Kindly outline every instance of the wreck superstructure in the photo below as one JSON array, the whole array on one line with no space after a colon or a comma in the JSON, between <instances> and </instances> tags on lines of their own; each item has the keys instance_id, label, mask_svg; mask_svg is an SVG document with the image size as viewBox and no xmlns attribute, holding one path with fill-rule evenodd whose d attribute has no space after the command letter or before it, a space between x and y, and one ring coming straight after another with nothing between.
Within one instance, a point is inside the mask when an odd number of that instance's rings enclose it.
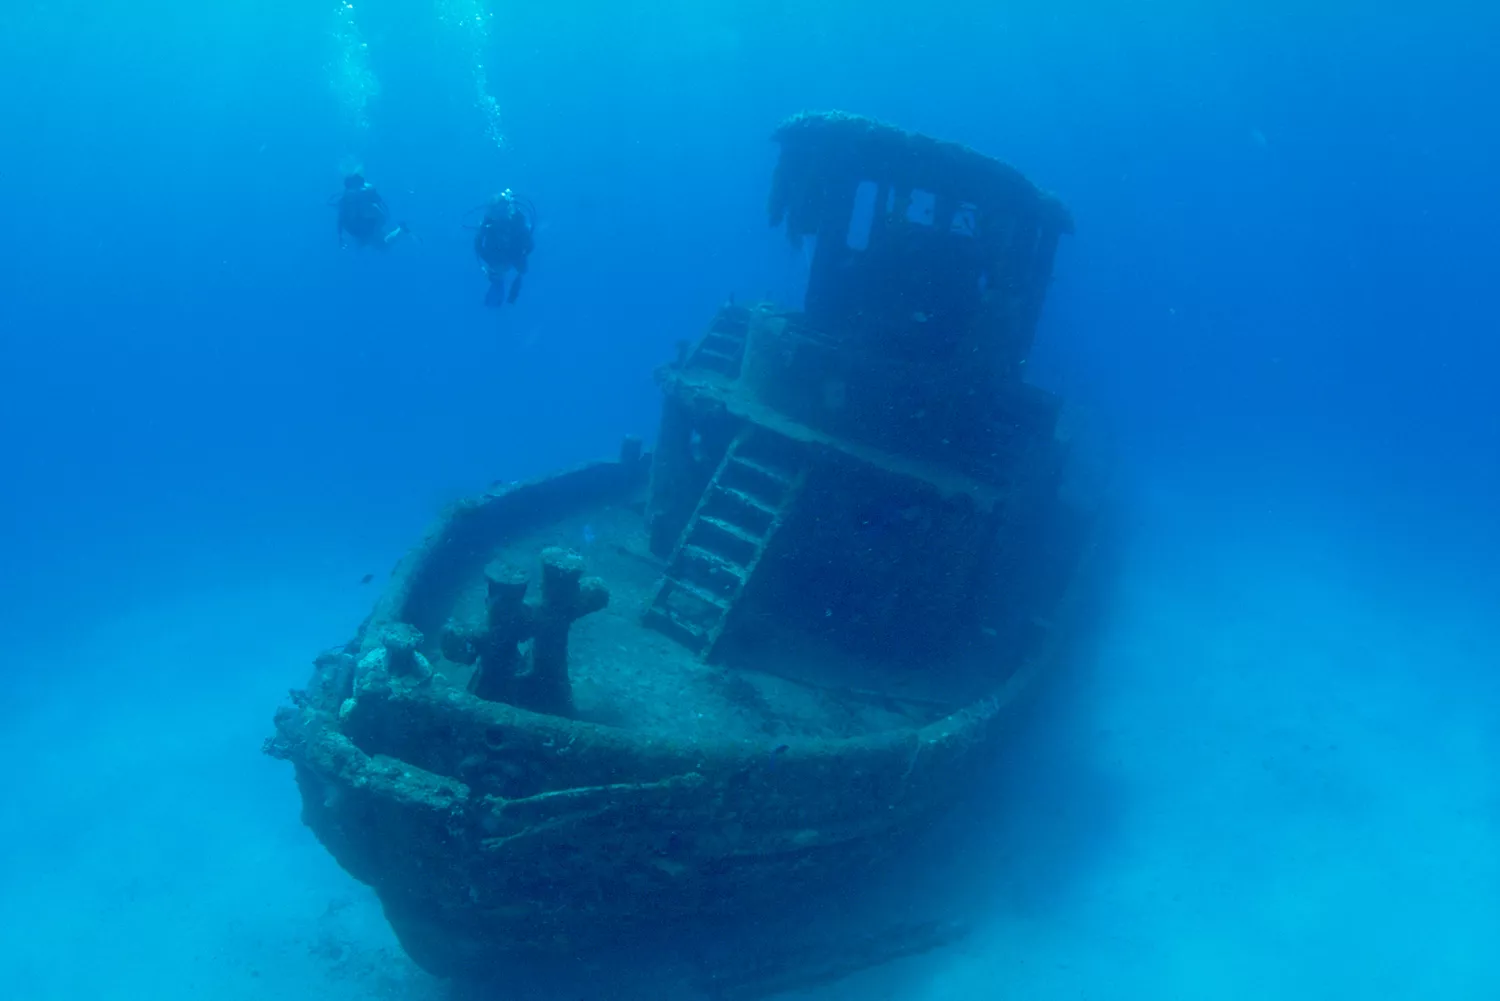
<instances>
[{"instance_id":1,"label":"wreck superstructure","mask_svg":"<svg viewBox=\"0 0 1500 1001\"><path fill-rule=\"evenodd\" d=\"M684 946L707 929L749 925L872 874L911 826L961 795L1007 707L1054 655L1085 532L1058 492L1067 452L1057 433L1058 400L1023 379L1059 236L1072 229L1066 209L1009 167L979 154L851 115L801 115L781 125L769 222L815 244L804 309L725 305L697 341L660 372L664 408L654 449L627 438L619 456L457 504L406 559L355 640L319 658L311 685L279 713L268 751L295 764L307 823L346 869L375 888L406 950L433 972L478 980L513 967L575 966L623 948ZM736 970L699 961L698 982L721 996L749 996L827 975L942 937L918 928L873 949L867 937Z\"/></svg>"},{"instance_id":2,"label":"wreck superstructure","mask_svg":"<svg viewBox=\"0 0 1500 1001\"><path fill-rule=\"evenodd\" d=\"M1034 511L1054 496L1063 454L1054 436L1058 402L1022 379L1059 236L1072 228L1064 207L1005 165L970 150L844 115L803 115L784 124L775 135L782 148L770 199L770 221L794 240L815 239L804 312L726 308L686 360L663 377L666 398L654 466L649 519L653 551L672 560L649 619L712 655L763 575L761 623L835 638L869 653L892 650L931 663L971 637L988 597L985 574Z\"/></svg>"}]
</instances>

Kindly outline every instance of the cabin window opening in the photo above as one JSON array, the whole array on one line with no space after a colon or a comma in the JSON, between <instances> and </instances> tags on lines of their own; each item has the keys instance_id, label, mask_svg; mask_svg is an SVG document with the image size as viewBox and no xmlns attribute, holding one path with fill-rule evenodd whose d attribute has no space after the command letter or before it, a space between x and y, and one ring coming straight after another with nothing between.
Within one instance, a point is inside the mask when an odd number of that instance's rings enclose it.
<instances>
[{"instance_id":1,"label":"cabin window opening","mask_svg":"<svg viewBox=\"0 0 1500 1001\"><path fill-rule=\"evenodd\" d=\"M906 219L910 222L922 225L931 226L935 224L936 205L936 195L932 192L921 189L914 189L910 194L906 212Z\"/></svg>"},{"instance_id":2,"label":"cabin window opening","mask_svg":"<svg viewBox=\"0 0 1500 1001\"><path fill-rule=\"evenodd\" d=\"M849 249L856 251L865 251L868 247L874 219L878 194L878 185L873 181L863 181L857 187L847 233L846 242Z\"/></svg>"}]
</instances>

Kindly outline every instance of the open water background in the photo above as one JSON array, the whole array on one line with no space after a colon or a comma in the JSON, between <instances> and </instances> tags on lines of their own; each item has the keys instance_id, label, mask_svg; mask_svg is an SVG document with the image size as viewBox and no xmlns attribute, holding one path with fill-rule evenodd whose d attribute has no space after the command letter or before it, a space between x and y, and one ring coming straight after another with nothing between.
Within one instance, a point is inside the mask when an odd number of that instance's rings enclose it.
<instances>
[{"instance_id":1,"label":"open water background","mask_svg":"<svg viewBox=\"0 0 1500 1001\"><path fill-rule=\"evenodd\" d=\"M822 1000L1500 998L1500 692L1496 252L1500 12L1479 2L893 3L422 0L86 3L7 0L0 37L0 748L0 994L19 999L423 999L436 990L403 961L372 902L301 828L289 770L258 755L273 709L318 650L346 639L375 595L358 581L391 565L444 501L489 484L612 453L622 433L655 430L654 368L728 296L794 295L803 262L763 220L775 122L800 109L842 108L964 143L1009 161L1071 205L1079 232L1065 242L1032 369L1108 429L1118 469L1122 556L1090 664L1047 700L996 775L995 809L960 860L991 904L987 925L961 946L820 993ZM461 214L503 185L533 197L544 223L525 294L502 317L486 311ZM355 160L421 238L386 255L337 251L328 199Z\"/></svg>"}]
</instances>

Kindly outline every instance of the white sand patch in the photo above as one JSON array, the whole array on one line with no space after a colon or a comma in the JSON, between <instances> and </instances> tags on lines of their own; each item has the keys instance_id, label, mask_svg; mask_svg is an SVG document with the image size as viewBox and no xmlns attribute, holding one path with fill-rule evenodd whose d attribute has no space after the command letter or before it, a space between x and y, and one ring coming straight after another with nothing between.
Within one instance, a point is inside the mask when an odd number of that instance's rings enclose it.
<instances>
[{"instance_id":1,"label":"white sand patch","mask_svg":"<svg viewBox=\"0 0 1500 1001\"><path fill-rule=\"evenodd\" d=\"M290 770L258 753L272 713L287 688L303 679L310 654L351 628L295 586L269 583L230 594L216 593L136 609L71 635L68 648L42 651L68 684L6 727L0 747L12 763L9 794L0 822L0 980L7 996L37 1001L56 999L316 999L421 998L432 988L401 955L372 895L344 875L300 823Z\"/></svg>"},{"instance_id":2,"label":"white sand patch","mask_svg":"<svg viewBox=\"0 0 1500 1001\"><path fill-rule=\"evenodd\" d=\"M1215 524L1201 509L1168 508L1133 541L1097 665L1048 710L1052 715L1013 752L1038 773L1012 800L1033 818L1004 822L992 835L994 875L995 920L962 947L859 978L821 995L831 1001L1078 1001L1408 999L1500 997L1500 910L1500 676L1500 628L1476 596L1444 590L1450 583L1313 524L1258 526ZM1068 802L1069 793L1048 786L1047 771L1094 802Z\"/></svg>"},{"instance_id":3,"label":"white sand patch","mask_svg":"<svg viewBox=\"0 0 1500 1001\"><path fill-rule=\"evenodd\" d=\"M1215 525L1203 511L1176 506L1134 539L1097 664L1047 701L1046 716L1019 740L996 783L1004 808L949 867L963 869L994 902L990 923L955 949L906 961L805 996L830 1001L1128 1001L1500 998L1500 849L1500 638L1474 595L1444 594L1442 581L1331 541L1320 525ZM143 605L111 622L92 622L21 657L56 677L56 691L5 722L0 745L10 765L0 827L0 976L6 996L38 1001L178 998L425 1001L438 991L401 956L370 893L345 876L301 825L290 770L258 753L284 689L303 682L312 655L349 635L370 598L324 572L301 581L266 580Z\"/></svg>"}]
</instances>

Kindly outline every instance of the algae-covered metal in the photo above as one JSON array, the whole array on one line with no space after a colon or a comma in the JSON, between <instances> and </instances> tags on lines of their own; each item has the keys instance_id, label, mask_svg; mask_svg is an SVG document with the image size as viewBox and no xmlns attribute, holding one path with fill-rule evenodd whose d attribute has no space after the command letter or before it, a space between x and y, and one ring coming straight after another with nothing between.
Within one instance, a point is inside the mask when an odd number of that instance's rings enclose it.
<instances>
[{"instance_id":1,"label":"algae-covered metal","mask_svg":"<svg viewBox=\"0 0 1500 1001\"><path fill-rule=\"evenodd\" d=\"M776 133L784 154L773 185L772 222L818 239L805 310L726 305L683 356L659 373L665 401L654 451L628 438L618 458L501 489L453 507L398 568L371 616L348 646L319 657L311 684L278 714L268 752L294 763L307 823L348 872L374 887L405 949L428 970L467 979L584 963L602 977L620 949L676 950L720 996L750 996L843 972L947 937L940 924L886 937L785 943L779 959L728 964L704 959L704 930L753 926L875 873L907 832L965 793L1007 709L1054 657L1086 530L1058 494L1066 454L1056 432L1058 401L1021 379L1058 234L1071 228L1065 210L1011 169L971 151L846 115L798 116Z\"/></svg>"}]
</instances>

